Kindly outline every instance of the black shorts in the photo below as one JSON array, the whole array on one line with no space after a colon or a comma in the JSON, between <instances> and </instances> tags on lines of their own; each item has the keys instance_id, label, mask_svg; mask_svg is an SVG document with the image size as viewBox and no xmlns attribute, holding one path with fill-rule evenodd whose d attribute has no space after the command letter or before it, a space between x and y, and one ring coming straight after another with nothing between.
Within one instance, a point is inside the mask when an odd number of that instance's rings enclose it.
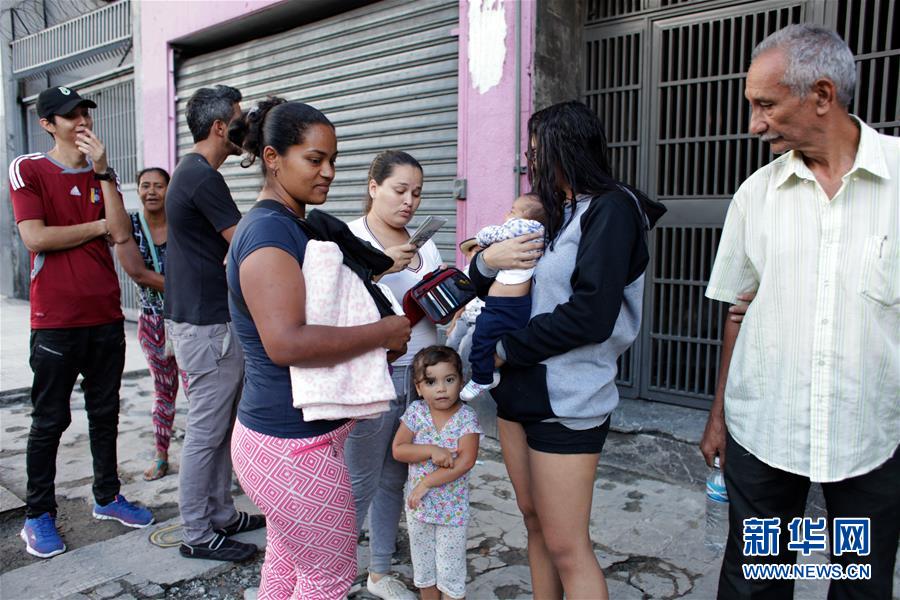
<instances>
[{"instance_id":1,"label":"black shorts","mask_svg":"<svg viewBox=\"0 0 900 600\"><path fill-rule=\"evenodd\" d=\"M525 431L527 444L531 449L542 452L556 454L596 454L602 451L610 427L611 415L601 425L585 430L577 430L571 429L558 422L526 422L520 423Z\"/></svg>"}]
</instances>

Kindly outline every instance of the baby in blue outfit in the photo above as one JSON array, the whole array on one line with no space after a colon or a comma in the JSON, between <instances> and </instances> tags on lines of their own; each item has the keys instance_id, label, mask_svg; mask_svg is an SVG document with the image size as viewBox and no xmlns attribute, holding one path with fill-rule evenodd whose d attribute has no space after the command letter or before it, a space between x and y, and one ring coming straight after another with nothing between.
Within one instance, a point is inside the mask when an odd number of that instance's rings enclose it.
<instances>
[{"instance_id":1,"label":"baby in blue outfit","mask_svg":"<svg viewBox=\"0 0 900 600\"><path fill-rule=\"evenodd\" d=\"M531 307L531 281L534 268L524 269L506 269L499 272L489 291L475 325L469 359L472 369L472 377L460 393L460 399L470 401L484 391L493 388L499 383L500 377L494 368L494 357L497 341L506 333L525 327L530 319ZM543 233L546 214L537 194L527 193L516 198L503 224L485 227L476 234L477 245L485 248L494 243L531 233Z\"/></svg>"}]
</instances>

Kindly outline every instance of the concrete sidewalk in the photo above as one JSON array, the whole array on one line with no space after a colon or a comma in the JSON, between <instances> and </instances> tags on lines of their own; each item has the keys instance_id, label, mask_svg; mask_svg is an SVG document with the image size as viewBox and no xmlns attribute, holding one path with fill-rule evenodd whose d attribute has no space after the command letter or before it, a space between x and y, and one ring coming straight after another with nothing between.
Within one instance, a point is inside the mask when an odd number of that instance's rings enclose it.
<instances>
[{"instance_id":1,"label":"concrete sidewalk","mask_svg":"<svg viewBox=\"0 0 900 600\"><path fill-rule=\"evenodd\" d=\"M7 511L0 520L0 548L3 558L0 593L4 599L103 598L240 598L244 587L258 584L258 562L240 566L180 558L176 547L160 548L151 543L151 536L167 533L166 539L177 540L177 473L153 482L143 482L141 472L149 463L154 449L149 416L153 385L148 376L123 381L119 452L120 475L126 497L152 507L160 523L145 530L129 530L113 522L91 520L91 464L81 391L73 393L73 422L63 437L58 463L57 492L60 502L60 528L70 551L46 561L28 556L17 535L23 519L22 510ZM695 431L705 414L656 404L624 401L616 429L626 429L629 421L652 428L654 433L612 431L597 474L591 528L595 551L606 572L613 598L713 598L720 559L703 546L705 502L703 484L706 471L693 441L681 440L655 427L680 421L679 430ZM530 592L525 531L495 440L486 439L472 477L472 522L469 528L469 598L527 598ZM24 453L29 421L27 404L0 406L3 433L0 454L0 483L20 496L24 493ZM404 524L394 569L410 586L412 582ZM799 582L797 598L824 598L826 582ZM176 436L170 450L174 471L180 458L181 440ZM175 429L183 428L186 404L179 398ZM362 588L350 595L356 599L372 599ZM251 532L248 536L263 545L263 532ZM642 417L637 413L650 410L656 417ZM825 562L821 554L810 557L813 562ZM245 496L237 501L250 509Z\"/></svg>"},{"instance_id":2,"label":"concrete sidewalk","mask_svg":"<svg viewBox=\"0 0 900 600\"><path fill-rule=\"evenodd\" d=\"M158 523L144 530L131 530L114 522L92 520L92 469L83 396L78 385L72 395L72 424L63 436L57 463L58 524L69 551L46 561L29 556L18 536L24 518L25 448L30 421L27 391L32 376L28 367L28 304L2 298L2 384L7 400L0 405L0 487L10 492L0 500L0 597L11 600L41 599L242 598L244 588L259 584L259 558L242 566L181 558L175 546L160 548L151 539L178 544L178 468L187 406L182 394L177 400L174 437L170 449L171 474L151 483L140 477L154 455L151 416L153 386L136 341L134 326L128 326L128 376L122 382L118 459L123 495L153 509ZM612 427L596 477L591 527L594 549L607 576L612 599L685 598L707 600L715 596L720 558L704 548L705 507L704 484L707 470L697 449L706 412L635 400L623 400L613 417ZM531 597L525 531L496 441L486 437L471 479L472 520L468 532L468 597L474 600ZM410 587L413 580L403 522L394 569ZM825 598L827 581L797 582L797 599ZM490 401L475 403L487 431L491 433L493 408ZM823 507L819 486L814 486L807 513L821 514ZM360 584L349 595L355 600L373 599ZM238 505L256 511L235 485ZM264 530L244 535L263 547ZM827 559L819 552L805 560L820 563ZM900 594L900 562L894 584L895 594ZM364 535L359 555L366 555Z\"/></svg>"}]
</instances>

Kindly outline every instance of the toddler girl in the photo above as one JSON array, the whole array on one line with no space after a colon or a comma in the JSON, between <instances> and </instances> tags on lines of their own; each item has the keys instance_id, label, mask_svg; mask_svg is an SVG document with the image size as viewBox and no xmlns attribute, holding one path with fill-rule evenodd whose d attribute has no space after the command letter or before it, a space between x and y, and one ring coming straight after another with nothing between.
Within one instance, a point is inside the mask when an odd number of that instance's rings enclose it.
<instances>
[{"instance_id":1,"label":"toddler girl","mask_svg":"<svg viewBox=\"0 0 900 600\"><path fill-rule=\"evenodd\" d=\"M415 582L423 600L457 599L465 597L466 563L466 528L469 516L468 489L468 473L475 464L481 432L474 409L460 402L459 393L462 386L462 364L458 353L445 346L429 346L417 352L412 364L416 390L423 399L412 402L402 417L392 448L395 460L409 464L406 492L407 520Z\"/></svg>"}]
</instances>

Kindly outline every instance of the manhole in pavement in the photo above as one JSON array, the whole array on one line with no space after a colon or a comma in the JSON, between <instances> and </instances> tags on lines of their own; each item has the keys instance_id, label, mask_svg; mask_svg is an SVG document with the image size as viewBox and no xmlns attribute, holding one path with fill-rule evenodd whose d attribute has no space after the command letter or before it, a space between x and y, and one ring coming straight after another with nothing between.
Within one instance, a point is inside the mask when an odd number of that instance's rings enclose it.
<instances>
[{"instance_id":1,"label":"manhole in pavement","mask_svg":"<svg viewBox=\"0 0 900 600\"><path fill-rule=\"evenodd\" d=\"M181 525L175 524L154 531L149 537L149 541L156 546L166 548L178 546L181 544Z\"/></svg>"}]
</instances>

